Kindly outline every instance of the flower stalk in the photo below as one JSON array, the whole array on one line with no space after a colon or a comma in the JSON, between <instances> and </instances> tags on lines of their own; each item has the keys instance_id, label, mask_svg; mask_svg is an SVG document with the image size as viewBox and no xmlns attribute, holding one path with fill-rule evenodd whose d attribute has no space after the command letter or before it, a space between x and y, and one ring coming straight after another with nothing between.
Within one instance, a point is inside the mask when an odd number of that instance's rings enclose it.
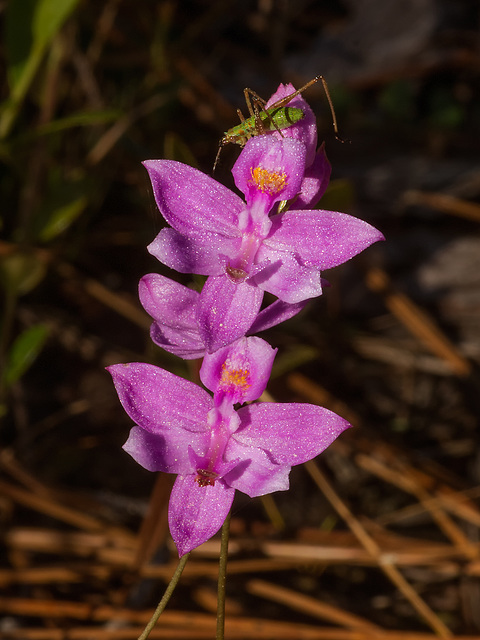
<instances>
[{"instance_id":1,"label":"flower stalk","mask_svg":"<svg viewBox=\"0 0 480 640\"><path fill-rule=\"evenodd\" d=\"M221 533L221 546L219 562L218 587L217 596L217 617L216 640L224 640L225 624L225 610L226 588L226 575L228 555L228 546L231 514L229 512L222 526Z\"/></svg>"},{"instance_id":2,"label":"flower stalk","mask_svg":"<svg viewBox=\"0 0 480 640\"><path fill-rule=\"evenodd\" d=\"M138 640L146 640L157 622L161 614L166 607L178 583L190 554L188 553L179 559L178 565L166 590L151 618L141 635L139 636Z\"/></svg>"}]
</instances>

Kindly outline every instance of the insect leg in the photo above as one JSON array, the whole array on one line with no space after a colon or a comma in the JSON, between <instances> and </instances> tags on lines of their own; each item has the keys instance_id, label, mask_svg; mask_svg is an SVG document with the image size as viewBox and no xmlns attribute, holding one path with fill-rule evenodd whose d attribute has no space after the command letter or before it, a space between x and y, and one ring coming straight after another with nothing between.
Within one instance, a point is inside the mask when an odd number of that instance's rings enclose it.
<instances>
[{"instance_id":1,"label":"insect leg","mask_svg":"<svg viewBox=\"0 0 480 640\"><path fill-rule=\"evenodd\" d=\"M257 103L264 105L266 104L266 101L259 96L256 92L249 88L245 88L244 91L245 100L251 117L254 117L255 113L252 107L252 103L251 98Z\"/></svg>"},{"instance_id":2,"label":"insect leg","mask_svg":"<svg viewBox=\"0 0 480 640\"><path fill-rule=\"evenodd\" d=\"M322 84L327 101L330 109L335 136L339 141L344 142L344 140L339 136L337 120L333 104L326 80L322 75L318 75L293 93L279 100L270 106L269 109L282 108L298 95L302 93L312 85L320 80Z\"/></svg>"},{"instance_id":3,"label":"insect leg","mask_svg":"<svg viewBox=\"0 0 480 640\"><path fill-rule=\"evenodd\" d=\"M328 88L327 82L323 76L317 76L317 79L321 80L323 87L331 113L333 126L334 130L335 136L339 141L344 142L344 141L339 135L337 121L335 112L330 94Z\"/></svg>"},{"instance_id":4,"label":"insect leg","mask_svg":"<svg viewBox=\"0 0 480 640\"><path fill-rule=\"evenodd\" d=\"M261 98L256 92L249 88L245 88L244 91L245 100L250 114L250 117L254 119L255 125L255 129L256 135L260 135L264 133L264 129L263 124L259 115L259 104L261 108L267 102Z\"/></svg>"},{"instance_id":5,"label":"insect leg","mask_svg":"<svg viewBox=\"0 0 480 640\"><path fill-rule=\"evenodd\" d=\"M255 119L256 135L261 135L265 133L265 128L260 115L260 111L263 112L270 123L271 128L277 130L283 138L281 130L271 115L269 107L268 111L266 107L267 102L263 99L255 92L249 88L245 88L244 93L248 108L251 115Z\"/></svg>"}]
</instances>

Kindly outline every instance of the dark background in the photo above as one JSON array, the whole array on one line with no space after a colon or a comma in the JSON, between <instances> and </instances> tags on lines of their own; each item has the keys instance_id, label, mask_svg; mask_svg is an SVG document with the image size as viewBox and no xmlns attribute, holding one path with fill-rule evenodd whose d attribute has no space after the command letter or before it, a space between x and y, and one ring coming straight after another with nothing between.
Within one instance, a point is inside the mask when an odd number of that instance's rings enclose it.
<instances>
[{"instance_id":1,"label":"dark background","mask_svg":"<svg viewBox=\"0 0 480 640\"><path fill-rule=\"evenodd\" d=\"M145 250L162 225L141 160L171 157L210 173L221 134L237 122L236 108L245 110L243 89L248 86L267 99L282 81L299 86L321 73L327 80L344 144L335 139L328 106L319 82L304 95L318 116L319 133L333 167L331 186L319 206L351 213L377 226L387 241L325 275L333 286L296 318L262 335L279 350L269 391L277 401L319 402L350 419L357 426L318 460L324 474L377 549L366 552L360 539L303 468L292 471L290 491L262 502L237 494L232 520L233 568L227 586L232 615L317 627L362 628L280 603L274 596L255 597L254 577L329 604L390 630L423 631L445 625L456 633L479 634L477 565L480 513L475 489L480 479L477 427L480 392L480 170L479 161L480 101L479 2L472 0L412 0L207 2L14 0L0 3L3 33L0 126L0 181L1 388L0 522L2 534L2 632L23 638L41 628L56 638L82 626L105 631L119 618L115 609L102 620L93 616L94 608L109 605L121 611L154 607L176 557L164 525L169 482L141 469L121 449L130 427L104 366L118 362L149 361L197 381L198 363L185 364L153 347L148 336L149 321L136 298L140 276L153 270L174 277ZM211 569L187 572L170 609L211 612L216 553L200 552L190 563L211 562ZM380 569L379 552L411 553L399 563L399 573L435 614L421 616L406 587ZM216 177L232 187L230 170L239 150L225 148ZM285 564L264 545L272 541L290 544L290 564ZM163 580L146 582L151 556L159 567L168 562ZM87 603L87 614L59 613L59 602ZM267 623L265 636L256 629L234 637L280 637ZM302 553L307 542L332 553ZM75 535L98 535L98 546ZM100 550L122 550L121 560ZM243 560L259 560L249 573ZM61 579L54 569L72 571Z\"/></svg>"}]
</instances>

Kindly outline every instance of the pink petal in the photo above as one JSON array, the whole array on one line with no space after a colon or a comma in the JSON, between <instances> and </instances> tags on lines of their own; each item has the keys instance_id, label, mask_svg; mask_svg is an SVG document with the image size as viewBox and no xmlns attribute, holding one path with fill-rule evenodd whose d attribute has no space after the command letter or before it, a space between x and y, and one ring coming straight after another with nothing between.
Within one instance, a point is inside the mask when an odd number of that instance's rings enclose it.
<instances>
[{"instance_id":1,"label":"pink petal","mask_svg":"<svg viewBox=\"0 0 480 640\"><path fill-rule=\"evenodd\" d=\"M169 506L169 527L180 557L208 540L219 530L228 514L234 498L235 490L227 485L221 480L217 480L214 485L200 486L195 479L195 475L177 476L171 495Z\"/></svg>"},{"instance_id":2,"label":"pink petal","mask_svg":"<svg viewBox=\"0 0 480 640\"><path fill-rule=\"evenodd\" d=\"M220 275L224 270L224 266L219 255L235 256L241 244L241 237L239 232L235 229L235 236L229 237L206 231L196 232L192 231L181 233L169 228L161 230L152 243L147 247L148 251L162 263L175 270L182 273L195 273L205 275Z\"/></svg>"},{"instance_id":3,"label":"pink petal","mask_svg":"<svg viewBox=\"0 0 480 640\"><path fill-rule=\"evenodd\" d=\"M182 329L194 330L196 326L194 309L200 294L195 291L159 274L152 273L142 277L139 283L139 296L141 304L150 316L158 322Z\"/></svg>"},{"instance_id":4,"label":"pink petal","mask_svg":"<svg viewBox=\"0 0 480 640\"><path fill-rule=\"evenodd\" d=\"M238 216L245 206L238 196L214 179L191 167L176 161L164 160L148 160L143 163L148 172L152 185L157 206L165 219L173 228L182 233L187 234L193 230L205 230L227 236L235 235L237 227Z\"/></svg>"},{"instance_id":5,"label":"pink petal","mask_svg":"<svg viewBox=\"0 0 480 640\"><path fill-rule=\"evenodd\" d=\"M240 428L233 434L231 439L235 440L241 444L253 448L259 448L267 452L276 464L291 466L298 465L315 457L326 449L344 430L351 426L347 421L327 409L314 405L299 403L260 403L242 407L238 412L242 422Z\"/></svg>"},{"instance_id":6,"label":"pink petal","mask_svg":"<svg viewBox=\"0 0 480 640\"><path fill-rule=\"evenodd\" d=\"M329 183L331 172L331 166L325 154L325 145L323 142L316 155L313 163L306 169L304 177L298 197L294 201L293 206L296 210L301 209L313 209L325 192Z\"/></svg>"},{"instance_id":7,"label":"pink petal","mask_svg":"<svg viewBox=\"0 0 480 640\"><path fill-rule=\"evenodd\" d=\"M305 144L307 149L306 162L308 168L314 160L317 143L317 137L316 116L304 98L302 94L299 94L286 105L288 107L300 108L304 113L304 118L297 123L285 129L282 129L282 136L289 137L300 140ZM294 86L290 83L286 85L280 84L276 92L271 96L266 105L267 110L273 104L279 100L295 92ZM279 132L274 132L275 137L280 138Z\"/></svg>"},{"instance_id":8,"label":"pink petal","mask_svg":"<svg viewBox=\"0 0 480 640\"><path fill-rule=\"evenodd\" d=\"M150 329L150 336L155 343L167 351L185 359L203 358L205 347L200 337L195 315L195 309L201 294L159 274L148 274L139 281L139 296L143 307L155 320Z\"/></svg>"},{"instance_id":9,"label":"pink petal","mask_svg":"<svg viewBox=\"0 0 480 640\"><path fill-rule=\"evenodd\" d=\"M306 263L321 269L331 268L345 262L375 242L384 239L383 234L366 222L344 213L320 210L306 211L290 211L272 218L272 226L269 237L264 241L262 248L269 247L273 249L284 251L294 251Z\"/></svg>"},{"instance_id":10,"label":"pink petal","mask_svg":"<svg viewBox=\"0 0 480 640\"><path fill-rule=\"evenodd\" d=\"M259 288L275 295L281 300L290 304L299 303L322 294L322 284L319 269L311 266L305 266L294 253L286 251L276 251L264 243L258 253L259 260L265 260L271 263L251 279Z\"/></svg>"},{"instance_id":11,"label":"pink petal","mask_svg":"<svg viewBox=\"0 0 480 640\"><path fill-rule=\"evenodd\" d=\"M156 323L152 323L150 331L150 336L153 342L168 352L186 360L202 358L205 353L205 346L200 336L198 329L180 329Z\"/></svg>"},{"instance_id":12,"label":"pink petal","mask_svg":"<svg viewBox=\"0 0 480 640\"><path fill-rule=\"evenodd\" d=\"M200 377L203 384L217 395L228 396L232 404L249 402L258 399L265 389L268 382L276 352L267 342L257 337L243 337L227 346L218 350L211 354L206 354L200 370Z\"/></svg>"},{"instance_id":13,"label":"pink petal","mask_svg":"<svg viewBox=\"0 0 480 640\"><path fill-rule=\"evenodd\" d=\"M275 201L288 200L294 197L300 189L305 169L305 157L306 149L303 143L292 138L283 138L277 140L271 136L259 136L250 138L233 167L232 171L236 186L246 195L247 205L262 197L266 198L269 202L266 206L267 213ZM282 187L271 192L261 190L253 177L256 168L267 172L273 176L284 176L284 182Z\"/></svg>"},{"instance_id":14,"label":"pink petal","mask_svg":"<svg viewBox=\"0 0 480 640\"><path fill-rule=\"evenodd\" d=\"M184 430L170 431L165 435L161 435L150 433L140 427L135 426L131 430L123 449L133 457L136 462L146 469L153 472L159 471L178 474L194 473L189 455L187 443L202 456L209 446L210 435L208 432L194 433L189 432L187 441Z\"/></svg>"},{"instance_id":15,"label":"pink petal","mask_svg":"<svg viewBox=\"0 0 480 640\"><path fill-rule=\"evenodd\" d=\"M226 459L238 459L242 460L224 477L226 483L253 498L277 491L286 491L289 487L289 478L290 466L276 464L265 451L257 447L245 445L232 436L229 441L225 454Z\"/></svg>"},{"instance_id":16,"label":"pink petal","mask_svg":"<svg viewBox=\"0 0 480 640\"><path fill-rule=\"evenodd\" d=\"M107 368L113 379L120 400L126 412L135 423L150 432L163 435L170 430L179 430L183 433L200 432L206 431L206 415L213 405L213 400L207 392L195 384L153 365L141 363L130 363L113 365ZM189 403L185 402L185 398L189 398Z\"/></svg>"},{"instance_id":17,"label":"pink petal","mask_svg":"<svg viewBox=\"0 0 480 640\"><path fill-rule=\"evenodd\" d=\"M277 300L261 311L260 311L256 319L250 328L249 333L254 334L277 325L297 315L307 304L307 300L293 304L286 303L281 300Z\"/></svg>"},{"instance_id":18,"label":"pink petal","mask_svg":"<svg viewBox=\"0 0 480 640\"><path fill-rule=\"evenodd\" d=\"M222 347L245 335L253 322L260 308L264 292L246 282L234 283L225 275L217 277L209 277L206 282L201 293L200 302L197 308L197 318L200 334L206 346L208 352L213 352Z\"/></svg>"}]
</instances>

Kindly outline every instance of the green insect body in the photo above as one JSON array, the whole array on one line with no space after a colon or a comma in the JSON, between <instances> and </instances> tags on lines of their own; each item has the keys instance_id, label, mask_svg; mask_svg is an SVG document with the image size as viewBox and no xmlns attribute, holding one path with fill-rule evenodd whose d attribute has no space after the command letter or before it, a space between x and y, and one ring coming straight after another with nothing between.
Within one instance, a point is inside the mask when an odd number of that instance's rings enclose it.
<instances>
[{"instance_id":1,"label":"green insect body","mask_svg":"<svg viewBox=\"0 0 480 640\"><path fill-rule=\"evenodd\" d=\"M317 76L299 89L275 102L274 104L267 108L265 100L249 88L244 89L245 98L250 116L245 120L241 110L237 110L241 122L224 133L219 145L213 168L214 173L218 162L222 148L227 144L232 143L243 147L251 137L261 135L266 132L277 131L281 134L282 130L290 127L304 118L305 114L301 108L287 106L289 102L302 93L309 87L320 80L325 92L332 116L334 131L338 140L338 131L335 113L326 82L323 76Z\"/></svg>"},{"instance_id":2,"label":"green insect body","mask_svg":"<svg viewBox=\"0 0 480 640\"><path fill-rule=\"evenodd\" d=\"M230 143L237 144L243 147L246 143L248 139L259 134L259 127L265 132L286 129L304 118L304 113L301 108L291 107L278 107L259 111L256 115L252 116L225 132L220 144L223 146Z\"/></svg>"}]
</instances>

